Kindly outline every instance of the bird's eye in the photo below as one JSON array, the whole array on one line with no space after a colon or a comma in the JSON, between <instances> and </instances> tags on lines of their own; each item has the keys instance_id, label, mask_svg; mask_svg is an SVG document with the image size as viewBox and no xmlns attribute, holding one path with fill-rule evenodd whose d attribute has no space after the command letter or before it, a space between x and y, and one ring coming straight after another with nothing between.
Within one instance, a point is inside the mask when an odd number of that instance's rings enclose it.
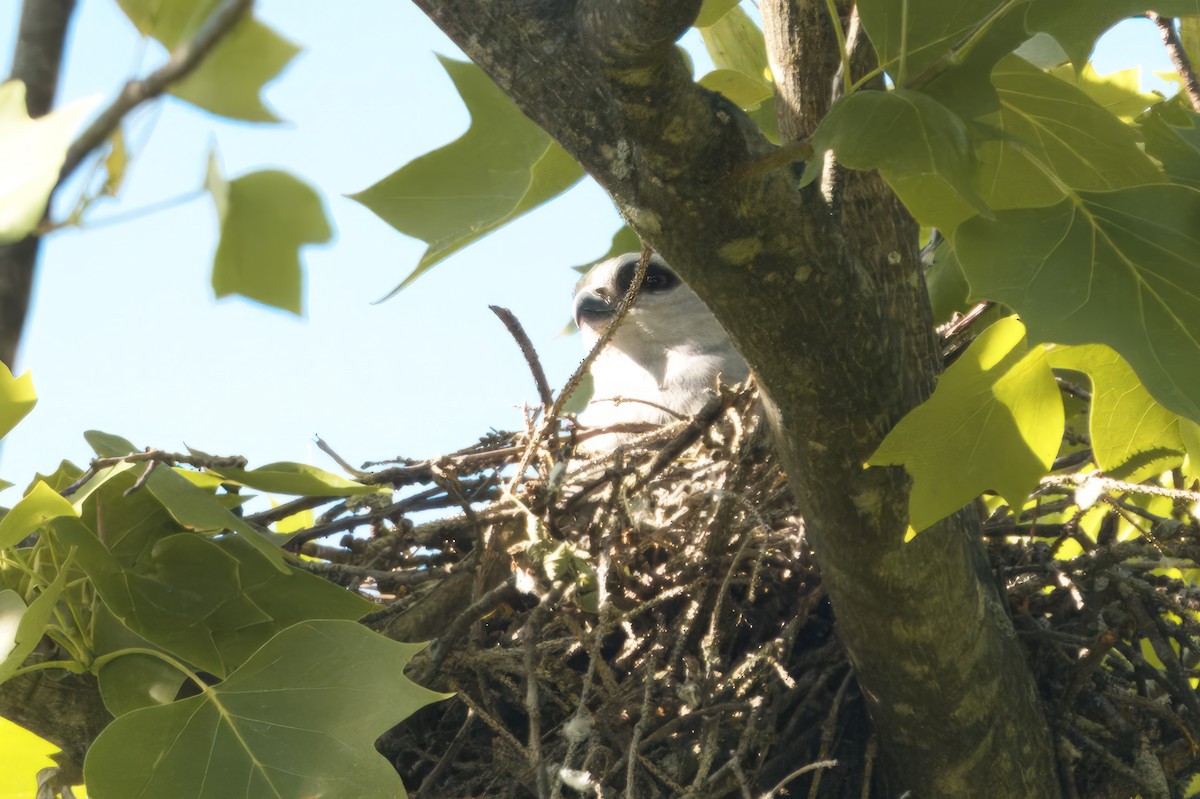
<instances>
[{"instance_id":1,"label":"bird's eye","mask_svg":"<svg viewBox=\"0 0 1200 799\"><path fill-rule=\"evenodd\" d=\"M675 286L679 281L676 275L668 269L657 264L652 263L649 267L645 278L643 284L645 290L656 292L661 292L669 290Z\"/></svg>"}]
</instances>

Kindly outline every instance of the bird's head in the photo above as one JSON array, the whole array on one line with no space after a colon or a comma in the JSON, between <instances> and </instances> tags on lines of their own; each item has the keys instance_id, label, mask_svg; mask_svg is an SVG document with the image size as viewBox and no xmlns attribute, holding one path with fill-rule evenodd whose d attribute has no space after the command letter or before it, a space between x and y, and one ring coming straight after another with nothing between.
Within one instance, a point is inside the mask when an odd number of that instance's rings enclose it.
<instances>
[{"instance_id":1,"label":"bird's head","mask_svg":"<svg viewBox=\"0 0 1200 799\"><path fill-rule=\"evenodd\" d=\"M710 343L727 341L726 334L704 303L666 264L660 256L655 254L650 257L646 275L634 304L611 344L622 349L639 344L667 348L687 343L703 347ZM585 274L577 284L574 302L574 318L583 336L585 347L590 348L613 320L617 308L633 281L640 256L636 253L627 253L600 262Z\"/></svg>"}]
</instances>

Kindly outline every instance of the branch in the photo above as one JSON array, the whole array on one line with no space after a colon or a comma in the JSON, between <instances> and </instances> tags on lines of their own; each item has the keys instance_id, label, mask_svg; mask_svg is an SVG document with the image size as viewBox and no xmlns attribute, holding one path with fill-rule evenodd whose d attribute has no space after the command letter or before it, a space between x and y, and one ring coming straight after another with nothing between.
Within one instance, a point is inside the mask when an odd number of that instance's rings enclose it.
<instances>
[{"instance_id":1,"label":"branch","mask_svg":"<svg viewBox=\"0 0 1200 799\"><path fill-rule=\"evenodd\" d=\"M171 85L183 79L197 68L206 57L252 8L254 0L224 0L199 29L192 39L175 48L166 63L145 78L127 82L117 97L70 146L60 174L60 183L75 170L84 159L115 132L126 115L136 107L165 93Z\"/></svg>"},{"instance_id":2,"label":"branch","mask_svg":"<svg viewBox=\"0 0 1200 799\"><path fill-rule=\"evenodd\" d=\"M23 6L10 78L22 81L26 88L26 104L29 115L35 118L45 115L53 105L68 26L75 6L75 0L26 0ZM19 242L0 247L0 362L15 371L16 354L28 310L40 239L29 237Z\"/></svg>"},{"instance_id":3,"label":"branch","mask_svg":"<svg viewBox=\"0 0 1200 799\"><path fill-rule=\"evenodd\" d=\"M1147 12L1146 16L1158 27L1160 35L1175 68L1181 79L1183 88L1194 111L1200 112L1200 80L1174 25L1174 19L1163 17L1153 12Z\"/></svg>"}]
</instances>

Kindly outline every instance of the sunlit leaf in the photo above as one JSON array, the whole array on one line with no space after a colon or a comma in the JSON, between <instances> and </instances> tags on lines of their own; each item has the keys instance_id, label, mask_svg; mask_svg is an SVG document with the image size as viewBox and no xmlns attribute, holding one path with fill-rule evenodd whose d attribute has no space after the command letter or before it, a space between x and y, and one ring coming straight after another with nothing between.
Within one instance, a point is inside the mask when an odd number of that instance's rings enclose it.
<instances>
[{"instance_id":1,"label":"sunlit leaf","mask_svg":"<svg viewBox=\"0 0 1200 799\"><path fill-rule=\"evenodd\" d=\"M27 607L16 592L6 590L0 591L0 684L10 678L40 642L66 581L67 571L59 571L54 581L45 587Z\"/></svg>"},{"instance_id":2,"label":"sunlit leaf","mask_svg":"<svg viewBox=\"0 0 1200 799\"><path fill-rule=\"evenodd\" d=\"M262 103L260 92L265 84L276 77L301 50L252 16L247 16L222 38L196 69L168 89L173 95L213 113L247 121L267 122L278 121L278 117ZM118 0L118 4L142 34L155 38L169 50L174 50L193 36L220 4L220 0Z\"/></svg>"},{"instance_id":3,"label":"sunlit leaf","mask_svg":"<svg viewBox=\"0 0 1200 799\"><path fill-rule=\"evenodd\" d=\"M68 147L80 125L97 104L97 98L82 99L35 120L29 118L25 100L25 85L19 81L0 82L0 245L21 240L34 231L44 216L50 195L58 180Z\"/></svg>"},{"instance_id":4,"label":"sunlit leaf","mask_svg":"<svg viewBox=\"0 0 1200 799\"><path fill-rule=\"evenodd\" d=\"M326 243L332 238L332 232L322 200L315 190L295 176L276 170L251 172L228 182L221 174L215 152L210 158L206 187L214 198L220 225L220 237L213 265L212 284L217 297L237 294L298 314L303 312L303 277L299 259L301 245Z\"/></svg>"},{"instance_id":5,"label":"sunlit leaf","mask_svg":"<svg viewBox=\"0 0 1200 799\"><path fill-rule=\"evenodd\" d=\"M272 493L319 496L341 497L388 492L389 488L376 485L367 485L349 480L310 465L287 462L281 462L263 466L252 470L245 470L228 467L209 469L211 473L219 474L225 481Z\"/></svg>"},{"instance_id":6,"label":"sunlit leaf","mask_svg":"<svg viewBox=\"0 0 1200 799\"><path fill-rule=\"evenodd\" d=\"M406 664L422 645L392 642L350 621L314 621L295 625L269 641L229 678L201 695L167 705L141 709L119 717L102 732L88 752L84 775L89 789L96 798L186 795L195 799L258 799L263 796L350 799L405 795L395 768L374 749L374 739L421 707L445 696L417 686L403 676Z\"/></svg>"},{"instance_id":7,"label":"sunlit leaf","mask_svg":"<svg viewBox=\"0 0 1200 799\"><path fill-rule=\"evenodd\" d=\"M769 85L754 79L740 72L729 69L718 69L703 76L697 82L706 88L718 92L740 107L748 110L756 108L765 101L773 97L773 91Z\"/></svg>"},{"instance_id":8,"label":"sunlit leaf","mask_svg":"<svg viewBox=\"0 0 1200 799\"><path fill-rule=\"evenodd\" d=\"M707 27L714 24L739 4L739 0L704 0L699 13L694 23L694 27Z\"/></svg>"},{"instance_id":9,"label":"sunlit leaf","mask_svg":"<svg viewBox=\"0 0 1200 799\"><path fill-rule=\"evenodd\" d=\"M1101 190L1163 182L1164 176L1140 148L1138 134L1079 90L1014 56L1001 60L991 75L1000 101L1000 112L984 120L1002 132L997 138L981 143L976 151L980 162L974 186L987 204L996 209L1053 205L1063 198L1062 184L1074 189ZM1050 170L1055 176L1053 180L1043 170Z\"/></svg>"},{"instance_id":10,"label":"sunlit leaf","mask_svg":"<svg viewBox=\"0 0 1200 799\"><path fill-rule=\"evenodd\" d=\"M1107 192L1081 192L1050 208L998 211L995 220L975 218L960 227L953 240L974 297L992 299L1015 309L1027 326L1031 341L1068 344L1105 343L1122 355L1157 401L1178 414L1200 420L1200 224L1200 190L1162 183Z\"/></svg>"},{"instance_id":11,"label":"sunlit leaf","mask_svg":"<svg viewBox=\"0 0 1200 799\"><path fill-rule=\"evenodd\" d=\"M914 481L910 498L910 526L918 532L962 507L988 489L1003 496L1011 507L1019 507L1054 460L1063 436L1064 414L1060 394L1042 348L1027 348L1024 327L1016 317L1009 317L992 324L940 378L931 398L907 414L893 429L869 461L869 465L903 465Z\"/></svg>"},{"instance_id":12,"label":"sunlit leaf","mask_svg":"<svg viewBox=\"0 0 1200 799\"><path fill-rule=\"evenodd\" d=\"M31 374L27 372L19 377L14 378L8 367L0 362L0 439L5 436L36 406L37 396L33 386Z\"/></svg>"},{"instance_id":13,"label":"sunlit leaf","mask_svg":"<svg viewBox=\"0 0 1200 799\"><path fill-rule=\"evenodd\" d=\"M736 71L769 87L772 81L767 54L762 32L745 11L735 7L710 26L701 28L700 32L707 50L717 69Z\"/></svg>"},{"instance_id":14,"label":"sunlit leaf","mask_svg":"<svg viewBox=\"0 0 1200 799\"><path fill-rule=\"evenodd\" d=\"M1063 65L1053 70L1051 74L1081 90L1098 105L1128 124L1149 108L1163 101L1163 96L1155 92L1141 92L1142 70L1140 66L1101 75L1097 72L1092 64L1088 63L1081 72L1068 65Z\"/></svg>"},{"instance_id":15,"label":"sunlit leaf","mask_svg":"<svg viewBox=\"0 0 1200 799\"><path fill-rule=\"evenodd\" d=\"M1019 13L1023 2L1003 2L999 0L872 0L859 0L857 5L863 24L879 56L881 64L893 77L898 86L904 86L938 62L944 62L951 51L960 46L975 32L994 23L1000 12Z\"/></svg>"},{"instance_id":16,"label":"sunlit leaf","mask_svg":"<svg viewBox=\"0 0 1200 799\"><path fill-rule=\"evenodd\" d=\"M36 776L38 771L56 765L49 756L58 752L58 747L4 718L0 718L0 795L8 799L35 799L37 785Z\"/></svg>"},{"instance_id":17,"label":"sunlit leaf","mask_svg":"<svg viewBox=\"0 0 1200 799\"><path fill-rule=\"evenodd\" d=\"M1086 0L1086 5L1058 0L1032 0L1026 13L1026 24L1031 31L1044 31L1055 37L1063 47L1077 69L1081 69L1088 60L1098 38L1108 29L1123 19L1140 16L1145 12L1152 10L1169 17L1200 13L1200 0Z\"/></svg>"},{"instance_id":18,"label":"sunlit leaf","mask_svg":"<svg viewBox=\"0 0 1200 799\"><path fill-rule=\"evenodd\" d=\"M1178 423L1179 417L1156 402L1144 388L1131 368L1117 353L1107 346L1092 344L1053 349L1048 356L1053 366L1086 373L1092 382L1092 395L1089 423L1089 437L1098 466L1108 474L1136 482L1163 471L1180 459L1170 456L1169 451L1181 455L1184 449Z\"/></svg>"},{"instance_id":19,"label":"sunlit leaf","mask_svg":"<svg viewBox=\"0 0 1200 799\"><path fill-rule=\"evenodd\" d=\"M11 510L0 519L0 549L14 546L49 520L66 516L77 516L76 512L71 503L43 482L39 481Z\"/></svg>"},{"instance_id":20,"label":"sunlit leaf","mask_svg":"<svg viewBox=\"0 0 1200 799\"><path fill-rule=\"evenodd\" d=\"M441 260L565 191L583 177L583 169L537 125L527 118L484 72L474 65L442 57L441 61L471 114L471 125L467 132L454 142L422 156L353 197L399 231L425 241L429 246L415 269L392 293L399 291Z\"/></svg>"},{"instance_id":21,"label":"sunlit leaf","mask_svg":"<svg viewBox=\"0 0 1200 799\"><path fill-rule=\"evenodd\" d=\"M857 92L839 100L821 123L813 139L814 156L809 159L802 181L813 181L820 173L824 153L831 149L841 165L860 170L878 169L913 215L921 222L947 232L974 214L988 211L971 186L971 158L970 143L964 123L940 103L919 92L897 90L892 92L872 91Z\"/></svg>"}]
</instances>

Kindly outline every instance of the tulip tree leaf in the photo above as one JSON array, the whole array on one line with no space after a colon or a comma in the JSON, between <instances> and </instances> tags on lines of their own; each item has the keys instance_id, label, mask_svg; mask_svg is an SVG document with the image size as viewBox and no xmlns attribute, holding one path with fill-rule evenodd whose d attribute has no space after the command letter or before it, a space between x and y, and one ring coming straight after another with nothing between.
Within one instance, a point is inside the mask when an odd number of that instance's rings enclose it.
<instances>
[{"instance_id":1,"label":"tulip tree leaf","mask_svg":"<svg viewBox=\"0 0 1200 799\"><path fill-rule=\"evenodd\" d=\"M751 110L757 108L764 102L773 97L773 91L769 85L754 79L738 71L729 69L719 69L706 74L697 81L700 85L723 95L740 108Z\"/></svg>"},{"instance_id":2,"label":"tulip tree leaf","mask_svg":"<svg viewBox=\"0 0 1200 799\"><path fill-rule=\"evenodd\" d=\"M694 27L708 27L715 24L739 4L740 0L704 0L698 15L694 23Z\"/></svg>"},{"instance_id":3,"label":"tulip tree leaf","mask_svg":"<svg viewBox=\"0 0 1200 799\"><path fill-rule=\"evenodd\" d=\"M1178 463L1185 448L1180 429L1180 417L1156 402L1145 389L1130 366L1114 351L1105 345L1093 344L1057 348L1048 353L1052 366L1086 373L1093 385L1089 421L1089 436L1097 465L1111 476L1136 482L1159 473Z\"/></svg>"},{"instance_id":4,"label":"tulip tree leaf","mask_svg":"<svg viewBox=\"0 0 1200 799\"><path fill-rule=\"evenodd\" d=\"M980 145L976 151L980 162L974 184L986 203L994 209L1051 205L1063 199L1062 183L1074 189L1103 190L1163 182L1165 176L1140 148L1138 134L1088 97L1084 92L1038 69L1016 56L1003 59L991 74L1000 100L1000 111L988 119L1003 135ZM1043 168L1054 172L1057 183L1045 174Z\"/></svg>"},{"instance_id":5,"label":"tulip tree leaf","mask_svg":"<svg viewBox=\"0 0 1200 799\"><path fill-rule=\"evenodd\" d=\"M698 28L707 50L717 70L701 79L702 85L720 91L737 103L734 95L717 86L712 86L705 82L720 80L732 91L734 78L714 78L717 73L731 72L740 74L744 80L739 80L737 94L742 97L751 96L765 91L769 96L756 104L743 107L749 116L772 142L779 142L778 122L775 111L773 81L762 32L742 7L734 7L711 25ZM763 87L756 91L746 85L746 81Z\"/></svg>"},{"instance_id":6,"label":"tulip tree leaf","mask_svg":"<svg viewBox=\"0 0 1200 799\"><path fill-rule=\"evenodd\" d=\"M0 245L19 241L34 231L45 214L50 195L58 181L67 150L79 126L96 105L95 98L82 99L37 119L31 119L27 112L24 83L17 81L0 82Z\"/></svg>"},{"instance_id":7,"label":"tulip tree leaf","mask_svg":"<svg viewBox=\"0 0 1200 799\"><path fill-rule=\"evenodd\" d=\"M211 113L251 122L273 122L279 119L261 100L260 92L265 84L275 78L300 51L298 47L282 38L269 27L247 15L223 37L195 70L168 89L172 94ZM118 4L140 32L157 40L170 51L187 42L220 5L220 0L118 0Z\"/></svg>"},{"instance_id":8,"label":"tulip tree leaf","mask_svg":"<svg viewBox=\"0 0 1200 799\"><path fill-rule=\"evenodd\" d=\"M140 709L121 716L106 727L88 751L83 773L91 796L187 796L197 799L242 799L319 796L329 799L358 799L365 796L405 796L395 768L373 748L378 736L423 706L446 696L415 685L404 676L404 667L422 645L394 642L348 621L308 621L292 626L267 642L229 678L200 695L171 704Z\"/></svg>"},{"instance_id":9,"label":"tulip tree leaf","mask_svg":"<svg viewBox=\"0 0 1200 799\"><path fill-rule=\"evenodd\" d=\"M1128 124L1149 108L1162 102L1164 97L1156 92L1145 93L1141 91L1142 68L1137 66L1100 76L1092 64L1088 63L1082 71L1076 71L1071 65L1063 64L1049 73L1081 90L1097 104Z\"/></svg>"},{"instance_id":10,"label":"tulip tree leaf","mask_svg":"<svg viewBox=\"0 0 1200 799\"><path fill-rule=\"evenodd\" d=\"M228 530L236 532L280 571L287 572L280 550L260 532L221 504L214 495L196 486L170 468L157 468L150 476L146 484L148 489L177 521L187 529L199 532L218 533Z\"/></svg>"},{"instance_id":11,"label":"tulip tree leaf","mask_svg":"<svg viewBox=\"0 0 1200 799\"><path fill-rule=\"evenodd\" d=\"M1146 152L1162 164L1164 170L1173 182L1200 189L1200 115L1185 106L1184 95L1179 95L1170 101L1158 105L1138 119L1138 128L1145 138Z\"/></svg>"},{"instance_id":12,"label":"tulip tree leaf","mask_svg":"<svg viewBox=\"0 0 1200 799\"><path fill-rule=\"evenodd\" d=\"M77 513L72 504L44 482L39 481L33 487L11 510L0 519L0 549L15 546L26 537L50 520L66 516L75 517Z\"/></svg>"},{"instance_id":13,"label":"tulip tree leaf","mask_svg":"<svg viewBox=\"0 0 1200 799\"><path fill-rule=\"evenodd\" d=\"M1026 24L1030 31L1044 31L1058 40L1077 69L1081 69L1088 60L1098 38L1108 29L1123 19L1140 16L1147 11L1155 11L1164 16L1172 17L1200 13L1200 0L1100 0L1088 0L1084 3L1065 2L1061 0L1032 0L1026 13Z\"/></svg>"},{"instance_id":14,"label":"tulip tree leaf","mask_svg":"<svg viewBox=\"0 0 1200 799\"><path fill-rule=\"evenodd\" d=\"M1019 312L1032 341L1068 344L1104 343L1122 355L1157 401L1172 411L1195 420L1200 418L1200 254L1200 191L1179 185L1160 184L1103 192L1079 192L1050 208L998 211L995 220L976 218L965 223L954 235L955 248L975 298L996 300Z\"/></svg>"},{"instance_id":15,"label":"tulip tree leaf","mask_svg":"<svg viewBox=\"0 0 1200 799\"><path fill-rule=\"evenodd\" d=\"M218 213L220 237L213 265L212 284L217 297L236 294L301 315L303 309L302 288L303 278L298 249L305 244L321 244L330 241L332 232L322 200L315 190L293 175L277 170L255 171L228 182L222 175L214 153L210 158L206 187L212 195Z\"/></svg>"},{"instance_id":16,"label":"tulip tree leaf","mask_svg":"<svg viewBox=\"0 0 1200 799\"><path fill-rule=\"evenodd\" d=\"M953 230L962 221L979 212L988 213L986 206L973 190L970 143L964 123L943 105L923 93L901 89L889 92L875 91L856 92L839 100L820 124L813 138L813 157L809 159L802 181L811 182L821 173L824 152L832 150L840 164L858 170L878 170L917 219L944 232Z\"/></svg>"},{"instance_id":17,"label":"tulip tree leaf","mask_svg":"<svg viewBox=\"0 0 1200 799\"><path fill-rule=\"evenodd\" d=\"M309 465L289 462L283 462L266 465L252 470L230 468L209 469L210 473L218 474L227 481L270 493L318 496L343 497L385 492L389 490L385 487L354 482Z\"/></svg>"},{"instance_id":18,"label":"tulip tree leaf","mask_svg":"<svg viewBox=\"0 0 1200 799\"><path fill-rule=\"evenodd\" d=\"M991 325L941 377L931 398L902 418L869 460L869 465L904 465L913 480L910 502L910 526L917 533L960 508L984 491L993 490L1018 509L1053 462L1062 441L1065 410L1043 348L1027 348L1024 327L1016 317L1008 317Z\"/></svg>"},{"instance_id":19,"label":"tulip tree leaf","mask_svg":"<svg viewBox=\"0 0 1200 799\"><path fill-rule=\"evenodd\" d=\"M5 590L0 591L0 684L9 679L38 645L50 620L54 608L64 588L68 573L65 569L60 571L54 581L45 587L27 607L16 592Z\"/></svg>"},{"instance_id":20,"label":"tulip tree leaf","mask_svg":"<svg viewBox=\"0 0 1200 799\"><path fill-rule=\"evenodd\" d=\"M884 68L894 79L897 86L903 86L940 60L944 63L948 54L981 28L995 23L995 15L1007 6L1010 13L1015 8L1019 14L1021 1L1006 3L992 0L859 0L857 6L865 28Z\"/></svg>"},{"instance_id":21,"label":"tulip tree leaf","mask_svg":"<svg viewBox=\"0 0 1200 799\"><path fill-rule=\"evenodd\" d=\"M393 296L438 262L567 190L583 176L583 170L566 152L532 121L474 64L439 57L472 116L469 131L452 143L421 156L353 197L402 233L424 240L429 245L414 271L387 296Z\"/></svg>"},{"instance_id":22,"label":"tulip tree leaf","mask_svg":"<svg viewBox=\"0 0 1200 799\"><path fill-rule=\"evenodd\" d=\"M33 386L31 374L27 372L19 377L14 378L8 367L0 362L0 439L7 435L36 405L37 397ZM0 159L4 156L0 150Z\"/></svg>"},{"instance_id":23,"label":"tulip tree leaf","mask_svg":"<svg viewBox=\"0 0 1200 799\"><path fill-rule=\"evenodd\" d=\"M114 717L140 708L173 702L186 677L178 669L160 658L145 654L130 653L106 662L97 673L97 682L105 706ZM99 656L127 648L154 649L154 645L143 637L136 634L116 618L104 602L96 602L93 614L93 637L95 654Z\"/></svg>"}]
</instances>

